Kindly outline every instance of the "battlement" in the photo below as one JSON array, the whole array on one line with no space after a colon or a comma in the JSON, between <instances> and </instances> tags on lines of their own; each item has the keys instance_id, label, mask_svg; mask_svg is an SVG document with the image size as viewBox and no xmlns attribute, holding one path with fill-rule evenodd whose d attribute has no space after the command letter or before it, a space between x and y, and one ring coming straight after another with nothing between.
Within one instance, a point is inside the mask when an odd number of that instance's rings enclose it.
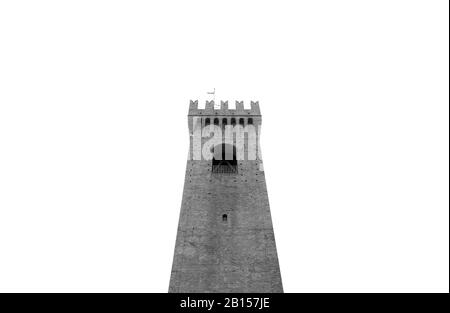
<instances>
[{"instance_id":1,"label":"battlement","mask_svg":"<svg viewBox=\"0 0 450 313\"><path fill-rule=\"evenodd\" d=\"M205 109L200 109L198 106L198 100L190 100L189 111L188 115L192 116L213 115L237 115L256 116L260 116L260 110L258 101L250 101L251 109L244 109L244 101L235 101L235 109L231 109L228 105L228 101L221 101L216 103L212 100L210 101L206 101Z\"/></svg>"}]
</instances>

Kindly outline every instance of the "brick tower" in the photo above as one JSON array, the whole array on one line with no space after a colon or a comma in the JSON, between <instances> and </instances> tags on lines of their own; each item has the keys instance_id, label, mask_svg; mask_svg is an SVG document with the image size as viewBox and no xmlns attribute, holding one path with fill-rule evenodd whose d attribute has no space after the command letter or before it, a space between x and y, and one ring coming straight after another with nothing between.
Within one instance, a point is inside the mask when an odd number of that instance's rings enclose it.
<instances>
[{"instance_id":1,"label":"brick tower","mask_svg":"<svg viewBox=\"0 0 450 313\"><path fill-rule=\"evenodd\" d=\"M205 109L198 109L198 101L190 101L188 119L190 138L189 158L187 164L181 210L170 282L169 292L245 292L283 292L280 272L263 168L259 146L259 131L261 123L261 116L258 102L251 102L251 109L246 111L242 102L236 101L236 109L228 109L228 101L221 101L219 105L207 100Z\"/></svg>"}]
</instances>

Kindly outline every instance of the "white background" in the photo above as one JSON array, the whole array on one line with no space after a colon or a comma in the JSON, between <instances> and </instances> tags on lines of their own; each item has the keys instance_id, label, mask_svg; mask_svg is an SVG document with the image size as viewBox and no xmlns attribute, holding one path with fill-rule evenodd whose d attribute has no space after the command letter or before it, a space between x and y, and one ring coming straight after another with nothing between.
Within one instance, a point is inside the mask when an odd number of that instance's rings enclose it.
<instances>
[{"instance_id":1,"label":"white background","mask_svg":"<svg viewBox=\"0 0 450 313\"><path fill-rule=\"evenodd\" d=\"M449 292L449 145L449 81L448 1L260 1L89 1L1 1L0 6L0 291L112 291L167 292L181 200L188 145L187 112L190 98L204 100L208 91L216 87L218 100L259 100L263 116L262 151L285 292Z\"/></svg>"}]
</instances>

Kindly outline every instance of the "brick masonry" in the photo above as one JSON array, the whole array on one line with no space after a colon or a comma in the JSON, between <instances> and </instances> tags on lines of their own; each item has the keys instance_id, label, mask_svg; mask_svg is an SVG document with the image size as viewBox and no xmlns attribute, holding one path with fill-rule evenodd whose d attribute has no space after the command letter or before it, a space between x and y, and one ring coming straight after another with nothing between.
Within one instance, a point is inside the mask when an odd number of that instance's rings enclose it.
<instances>
[{"instance_id":1,"label":"brick masonry","mask_svg":"<svg viewBox=\"0 0 450 313\"><path fill-rule=\"evenodd\" d=\"M261 159L251 160L246 159L237 161L238 173L213 173L211 160L188 160L187 164L181 210L170 282L169 292L242 292L246 293L257 292L283 292L282 284L264 174ZM247 126L248 118L252 118L255 126L262 124L258 102L251 102L251 110L245 110L242 102L236 102L236 110L228 109L228 103L222 101L219 109L215 109L212 101L207 102L205 109L198 109L198 101L191 101L188 118L190 137L190 153L194 147L193 132L198 125L194 125L195 117L204 125L205 118L210 118L212 124L214 118L219 117L221 128L224 117L230 125L230 118L244 119ZM248 144L244 143L245 153L248 149ZM202 143L209 139L203 138ZM223 218L226 213L227 219Z\"/></svg>"}]
</instances>

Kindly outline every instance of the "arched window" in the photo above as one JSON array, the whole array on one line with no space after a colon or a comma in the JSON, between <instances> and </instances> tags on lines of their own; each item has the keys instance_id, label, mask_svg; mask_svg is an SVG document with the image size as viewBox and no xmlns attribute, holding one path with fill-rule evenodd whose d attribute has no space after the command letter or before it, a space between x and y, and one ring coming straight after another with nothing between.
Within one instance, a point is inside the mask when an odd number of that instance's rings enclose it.
<instances>
[{"instance_id":1,"label":"arched window","mask_svg":"<svg viewBox=\"0 0 450 313\"><path fill-rule=\"evenodd\" d=\"M253 118L248 118L248 125L252 125L253 123Z\"/></svg>"},{"instance_id":2,"label":"arched window","mask_svg":"<svg viewBox=\"0 0 450 313\"><path fill-rule=\"evenodd\" d=\"M222 216L222 220L223 222L227 222L228 218L227 214L223 214Z\"/></svg>"},{"instance_id":3,"label":"arched window","mask_svg":"<svg viewBox=\"0 0 450 313\"><path fill-rule=\"evenodd\" d=\"M236 125L236 119L235 118L231 118L231 125L234 125L232 126Z\"/></svg>"},{"instance_id":4,"label":"arched window","mask_svg":"<svg viewBox=\"0 0 450 313\"><path fill-rule=\"evenodd\" d=\"M219 125L219 120L220 119L216 118L214 120L214 125Z\"/></svg>"},{"instance_id":5,"label":"arched window","mask_svg":"<svg viewBox=\"0 0 450 313\"><path fill-rule=\"evenodd\" d=\"M212 173L225 173L230 174L237 173L237 166L236 147L233 145L223 143L215 146L212 150L213 154L212 165Z\"/></svg>"},{"instance_id":6,"label":"arched window","mask_svg":"<svg viewBox=\"0 0 450 313\"><path fill-rule=\"evenodd\" d=\"M225 125L227 125L228 121L227 123L227 118L223 118L222 120L222 124Z\"/></svg>"},{"instance_id":7,"label":"arched window","mask_svg":"<svg viewBox=\"0 0 450 313\"><path fill-rule=\"evenodd\" d=\"M239 119L239 124L243 126L244 126L244 119L242 118Z\"/></svg>"},{"instance_id":8,"label":"arched window","mask_svg":"<svg viewBox=\"0 0 450 313\"><path fill-rule=\"evenodd\" d=\"M205 126L211 125L210 124L210 118L206 118L205 121Z\"/></svg>"}]
</instances>

